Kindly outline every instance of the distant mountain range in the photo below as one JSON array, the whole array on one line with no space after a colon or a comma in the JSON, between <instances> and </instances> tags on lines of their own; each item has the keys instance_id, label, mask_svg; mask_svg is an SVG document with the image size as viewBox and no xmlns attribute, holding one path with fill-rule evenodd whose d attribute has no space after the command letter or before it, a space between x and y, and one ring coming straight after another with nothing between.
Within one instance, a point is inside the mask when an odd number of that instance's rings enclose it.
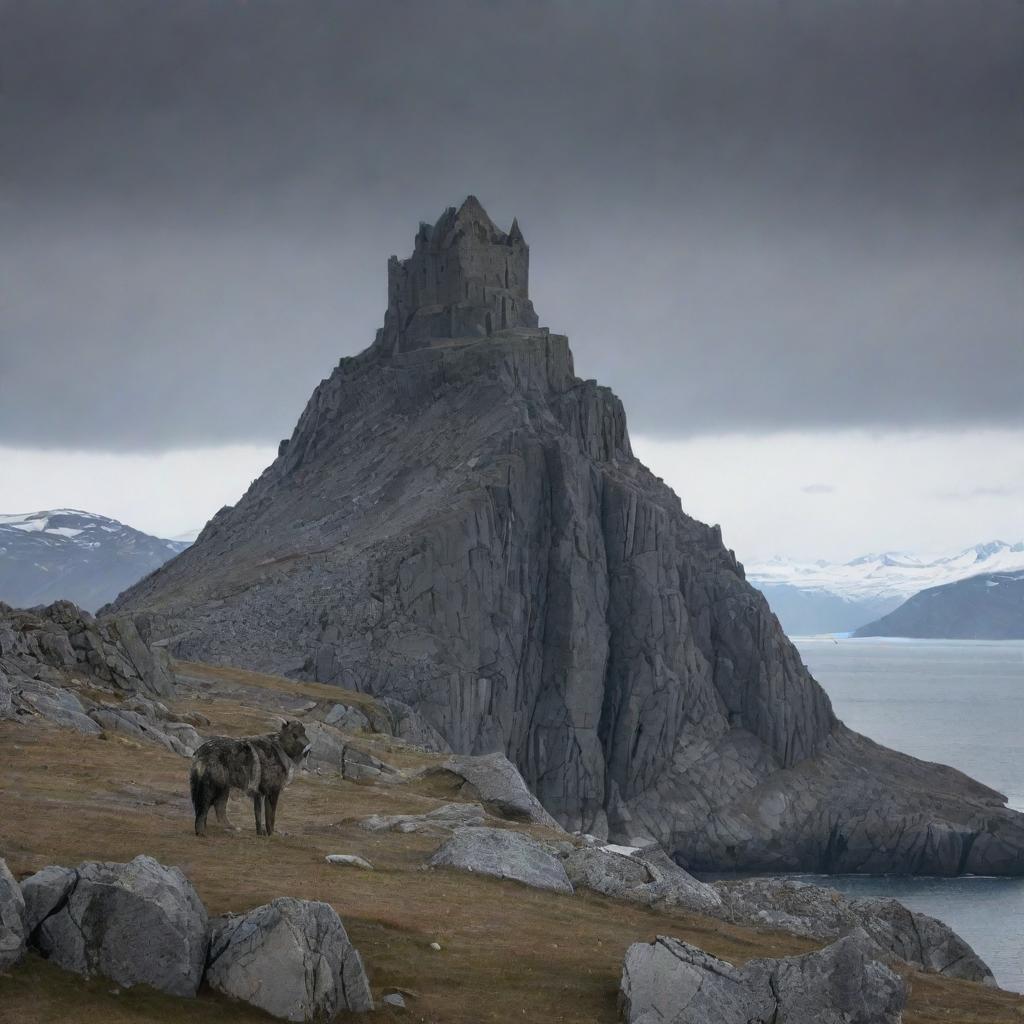
<instances>
[{"instance_id":1,"label":"distant mountain range","mask_svg":"<svg viewBox=\"0 0 1024 1024\"><path fill-rule=\"evenodd\" d=\"M189 541L161 539L139 531L110 518L78 510L59 509L25 514L0 514L0 600L14 606L29 607L62 599L69 599L87 611L94 611L190 545Z\"/></svg>"},{"instance_id":2,"label":"distant mountain range","mask_svg":"<svg viewBox=\"0 0 1024 1024\"><path fill-rule=\"evenodd\" d=\"M746 566L747 578L764 593L787 633L797 635L854 631L885 616L922 591L960 581L981 574L1014 572L1024 570L1024 543L1011 544L997 540L974 546L952 554L938 557L926 557L903 552L888 552L864 555L846 563L817 562L809 563L779 558Z\"/></svg>"},{"instance_id":3,"label":"distant mountain range","mask_svg":"<svg viewBox=\"0 0 1024 1024\"><path fill-rule=\"evenodd\" d=\"M890 636L925 638L1004 640L1009 639L1024 639L1024 571L979 574L966 579L921 591L888 615L857 630L857 637Z\"/></svg>"}]
</instances>

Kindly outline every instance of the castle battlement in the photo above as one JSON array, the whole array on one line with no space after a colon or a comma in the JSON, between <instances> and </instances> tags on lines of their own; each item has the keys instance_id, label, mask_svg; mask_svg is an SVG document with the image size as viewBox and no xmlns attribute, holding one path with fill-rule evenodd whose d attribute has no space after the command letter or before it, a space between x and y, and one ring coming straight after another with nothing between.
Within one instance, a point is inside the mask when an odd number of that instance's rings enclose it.
<instances>
[{"instance_id":1,"label":"castle battlement","mask_svg":"<svg viewBox=\"0 0 1024 1024\"><path fill-rule=\"evenodd\" d=\"M475 196L469 196L459 208L449 207L433 226L421 223L415 239L413 255L403 261L392 255L388 262L388 308L383 329L379 331L375 347L387 353L402 352L459 339L484 338L504 329L538 327L538 319L528 295L529 249L516 220L507 234L496 227Z\"/></svg>"}]
</instances>

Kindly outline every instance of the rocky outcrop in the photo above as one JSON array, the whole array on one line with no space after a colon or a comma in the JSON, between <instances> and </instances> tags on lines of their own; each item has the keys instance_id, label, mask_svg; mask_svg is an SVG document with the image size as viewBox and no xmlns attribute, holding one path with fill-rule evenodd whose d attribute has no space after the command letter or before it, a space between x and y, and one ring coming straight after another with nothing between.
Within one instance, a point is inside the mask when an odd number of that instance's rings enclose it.
<instances>
[{"instance_id":1,"label":"rocky outcrop","mask_svg":"<svg viewBox=\"0 0 1024 1024\"><path fill-rule=\"evenodd\" d=\"M860 930L867 935L883 958L901 960L921 970L993 985L995 980L990 969L968 944L947 925L927 915L912 911L894 899L855 899L843 896L835 890L787 879L756 878L739 881L716 882L713 887L722 900L718 915L734 923L759 925L817 939L833 939Z\"/></svg>"},{"instance_id":2,"label":"rocky outcrop","mask_svg":"<svg viewBox=\"0 0 1024 1024\"><path fill-rule=\"evenodd\" d=\"M509 830L483 827L464 827L456 829L451 838L441 846L428 862L431 867L445 867L518 881L531 887L572 894L573 888L557 855L547 846L521 833Z\"/></svg>"},{"instance_id":3,"label":"rocky outcrop","mask_svg":"<svg viewBox=\"0 0 1024 1024\"><path fill-rule=\"evenodd\" d=\"M352 945L337 913L326 903L279 897L270 903L240 915L230 915L213 922L206 979L211 988L261 1009L272 1016L295 1022L332 1021L340 1011L362 1012L374 1009L370 987L359 953Z\"/></svg>"},{"instance_id":4,"label":"rocky outcrop","mask_svg":"<svg viewBox=\"0 0 1024 1024\"><path fill-rule=\"evenodd\" d=\"M523 306L501 331L494 314L521 282L494 280L502 242L472 200L417 240L415 261L395 274L386 327L369 351L342 362L318 387L279 456L234 507L220 510L190 549L118 598L114 611L151 614L155 631L183 655L332 683L410 704L459 754L504 753L561 825L636 846L656 841L689 870L721 870L1018 874L1024 872L1024 816L1006 809L1004 797L956 772L885 750L845 728L719 533L683 513L677 496L633 457L622 406L610 390L576 377L567 338L534 327Z\"/></svg>"},{"instance_id":5,"label":"rocky outcrop","mask_svg":"<svg viewBox=\"0 0 1024 1024\"><path fill-rule=\"evenodd\" d=\"M469 756L460 755L450 758L437 768L427 769L430 775L449 774L463 781L458 792L470 799L478 800L498 815L513 820L536 822L558 830L562 829L530 791L516 767L501 752L487 755Z\"/></svg>"},{"instance_id":6,"label":"rocky outcrop","mask_svg":"<svg viewBox=\"0 0 1024 1024\"><path fill-rule=\"evenodd\" d=\"M25 903L20 887L2 858L0 858L0 973L14 966L22 960L25 954L28 932Z\"/></svg>"},{"instance_id":7,"label":"rocky outcrop","mask_svg":"<svg viewBox=\"0 0 1024 1024\"><path fill-rule=\"evenodd\" d=\"M625 1024L655 1024L666 1020L678 1024L748 1024L779 1021L788 1024L899 1024L906 997L906 985L898 975L873 958L872 948L862 935L846 937L818 952L790 958L750 960L740 969L684 942L661 936L653 944L635 943L626 953L620 989L620 1006Z\"/></svg>"},{"instance_id":8,"label":"rocky outcrop","mask_svg":"<svg viewBox=\"0 0 1024 1024\"><path fill-rule=\"evenodd\" d=\"M166 649L150 646L150 622L146 616L120 615L101 621L67 601L59 601L45 608L15 609L0 602L0 669L16 683L20 677L60 685L68 672L75 672L125 691L141 691L160 696L168 696L174 693L174 679Z\"/></svg>"},{"instance_id":9,"label":"rocky outcrop","mask_svg":"<svg viewBox=\"0 0 1024 1024\"><path fill-rule=\"evenodd\" d=\"M102 974L124 987L143 984L176 996L195 996L202 977L207 948L207 914L192 885L177 868L167 868L148 856L139 856L127 864L91 862L79 865L69 886L67 877L52 877L36 890L46 898L35 905L34 917L58 890L63 894L34 929L33 940L44 955L61 967L85 975Z\"/></svg>"},{"instance_id":10,"label":"rocky outcrop","mask_svg":"<svg viewBox=\"0 0 1024 1024\"><path fill-rule=\"evenodd\" d=\"M351 781L401 781L403 777L397 769L354 745L339 731L318 722L308 722L305 726L310 745L306 766L314 770L335 771Z\"/></svg>"},{"instance_id":11,"label":"rocky outcrop","mask_svg":"<svg viewBox=\"0 0 1024 1024\"><path fill-rule=\"evenodd\" d=\"M715 912L721 907L722 899L713 887L696 879L678 866L658 847L652 847L629 854L621 853L612 848L582 847L571 851L563 860L567 875L574 888L588 888L607 896L645 905L677 906L700 912Z\"/></svg>"}]
</instances>

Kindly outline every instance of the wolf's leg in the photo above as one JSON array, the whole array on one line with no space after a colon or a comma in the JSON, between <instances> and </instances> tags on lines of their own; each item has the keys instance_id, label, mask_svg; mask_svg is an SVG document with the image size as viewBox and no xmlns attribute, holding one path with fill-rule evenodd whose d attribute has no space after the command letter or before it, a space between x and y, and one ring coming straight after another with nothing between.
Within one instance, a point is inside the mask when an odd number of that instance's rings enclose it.
<instances>
[{"instance_id":1,"label":"wolf's leg","mask_svg":"<svg viewBox=\"0 0 1024 1024\"><path fill-rule=\"evenodd\" d=\"M234 826L231 823L227 815L227 807L229 794L229 790L225 790L224 792L217 796L213 804L218 822L224 827L233 830Z\"/></svg>"},{"instance_id":2,"label":"wolf's leg","mask_svg":"<svg viewBox=\"0 0 1024 1024\"><path fill-rule=\"evenodd\" d=\"M257 836L261 836L266 834L264 830L263 821L263 795L257 792L253 796L253 802Z\"/></svg>"},{"instance_id":3,"label":"wolf's leg","mask_svg":"<svg viewBox=\"0 0 1024 1024\"><path fill-rule=\"evenodd\" d=\"M195 815L195 832L197 836L205 836L208 812L213 801L212 785L209 779L205 775L193 772L191 780L191 792Z\"/></svg>"},{"instance_id":4,"label":"wolf's leg","mask_svg":"<svg viewBox=\"0 0 1024 1024\"><path fill-rule=\"evenodd\" d=\"M277 803L280 795L280 791L271 791L266 798L266 833L271 836L274 832L275 827Z\"/></svg>"}]
</instances>

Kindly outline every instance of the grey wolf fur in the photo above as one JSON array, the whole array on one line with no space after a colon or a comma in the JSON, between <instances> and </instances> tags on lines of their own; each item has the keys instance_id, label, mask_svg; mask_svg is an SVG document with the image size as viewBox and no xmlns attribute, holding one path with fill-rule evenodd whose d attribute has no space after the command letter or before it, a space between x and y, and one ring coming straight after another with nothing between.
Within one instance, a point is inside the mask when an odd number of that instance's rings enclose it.
<instances>
[{"instance_id":1,"label":"grey wolf fur","mask_svg":"<svg viewBox=\"0 0 1024 1024\"><path fill-rule=\"evenodd\" d=\"M226 813L228 797L231 789L241 790L252 797L257 835L271 835L274 831L277 806L281 791L292 779L296 768L308 753L310 745L303 724L297 721L286 721L277 733L243 738L215 737L202 744L194 753L190 773L190 788L195 817L195 833L205 837L207 816L212 806L221 825L232 828Z\"/></svg>"}]
</instances>

